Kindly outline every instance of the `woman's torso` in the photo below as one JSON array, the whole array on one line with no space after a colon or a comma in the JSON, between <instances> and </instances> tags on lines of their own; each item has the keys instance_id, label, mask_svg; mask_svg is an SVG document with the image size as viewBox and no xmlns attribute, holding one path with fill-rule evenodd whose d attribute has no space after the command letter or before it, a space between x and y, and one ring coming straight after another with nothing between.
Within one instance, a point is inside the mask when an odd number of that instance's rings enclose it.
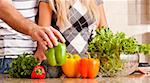
<instances>
[{"instance_id":1,"label":"woman's torso","mask_svg":"<svg viewBox=\"0 0 150 83\"><path fill-rule=\"evenodd\" d=\"M66 40L67 50L70 53L77 53L81 54L87 52L88 47L88 43L90 42L92 34L92 30L93 30L97 27L96 24L96 20L94 19L90 16L88 11L86 7L81 4L80 0L78 0L71 6L70 7L67 17L68 15L69 22L65 28L60 28L60 32L62 33ZM100 1L102 0L98 0L96 1ZM101 4L101 3L102 2L98 3Z\"/></svg>"}]
</instances>

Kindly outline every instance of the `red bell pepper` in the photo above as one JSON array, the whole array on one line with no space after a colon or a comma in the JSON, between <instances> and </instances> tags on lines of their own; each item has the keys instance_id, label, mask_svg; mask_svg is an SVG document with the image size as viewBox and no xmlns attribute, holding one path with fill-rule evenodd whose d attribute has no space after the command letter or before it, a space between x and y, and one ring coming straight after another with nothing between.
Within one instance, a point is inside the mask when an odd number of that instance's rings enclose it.
<instances>
[{"instance_id":1,"label":"red bell pepper","mask_svg":"<svg viewBox=\"0 0 150 83\"><path fill-rule=\"evenodd\" d=\"M80 60L79 67L79 71L81 75L82 78L95 78L97 75L99 71L100 63L101 62L97 59L91 58L91 57L88 53L89 58L83 58Z\"/></svg>"},{"instance_id":2,"label":"red bell pepper","mask_svg":"<svg viewBox=\"0 0 150 83\"><path fill-rule=\"evenodd\" d=\"M40 79L44 79L46 77L46 73L43 66L38 65L36 66L35 66L32 72L31 77L31 78L35 79L34 78Z\"/></svg>"}]
</instances>

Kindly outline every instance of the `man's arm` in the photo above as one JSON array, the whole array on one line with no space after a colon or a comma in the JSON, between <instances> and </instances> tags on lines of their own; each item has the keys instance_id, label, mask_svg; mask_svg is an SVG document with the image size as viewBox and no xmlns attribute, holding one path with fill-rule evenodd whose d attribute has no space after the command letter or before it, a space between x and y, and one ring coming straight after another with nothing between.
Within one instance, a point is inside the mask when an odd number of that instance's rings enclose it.
<instances>
[{"instance_id":1,"label":"man's arm","mask_svg":"<svg viewBox=\"0 0 150 83\"><path fill-rule=\"evenodd\" d=\"M48 43L50 43L54 44L55 45L59 43L54 39L53 35L56 35L58 39L59 39L63 42L65 42L65 40L61 34L59 33L60 32L51 27L49 28L41 27L37 25L31 21L23 17L15 8L12 4L11 2L13 1L9 0L0 0L0 19L1 19L14 29L17 31L18 31L25 34L30 35L33 39L38 41L40 43L44 50L48 49L47 48L45 42L49 44L47 45L50 47L51 47L53 46ZM54 40L52 43L50 40L50 39Z\"/></svg>"},{"instance_id":2,"label":"man's arm","mask_svg":"<svg viewBox=\"0 0 150 83\"><path fill-rule=\"evenodd\" d=\"M33 23L29 20L23 17L15 8L12 4L11 2L13 1L9 0L0 0L0 19L1 19L14 29L22 33L29 35L31 35L31 30L32 32L33 28L38 27L37 25Z\"/></svg>"}]
</instances>

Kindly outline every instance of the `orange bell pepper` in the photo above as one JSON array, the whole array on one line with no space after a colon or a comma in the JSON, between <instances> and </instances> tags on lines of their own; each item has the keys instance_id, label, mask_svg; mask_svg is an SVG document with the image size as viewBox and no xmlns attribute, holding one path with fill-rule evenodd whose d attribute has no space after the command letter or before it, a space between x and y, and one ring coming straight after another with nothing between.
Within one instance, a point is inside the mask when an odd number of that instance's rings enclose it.
<instances>
[{"instance_id":1,"label":"orange bell pepper","mask_svg":"<svg viewBox=\"0 0 150 83\"><path fill-rule=\"evenodd\" d=\"M79 63L79 67L80 65L79 70L79 71L81 75L82 78L95 78L97 75L99 71L100 63L101 62L97 59L91 58L91 57L88 53L88 58L82 58Z\"/></svg>"},{"instance_id":2,"label":"orange bell pepper","mask_svg":"<svg viewBox=\"0 0 150 83\"><path fill-rule=\"evenodd\" d=\"M65 79L61 82L64 83L98 83L98 80L94 79L85 79L75 78L77 79L72 78L68 78L66 79Z\"/></svg>"},{"instance_id":3,"label":"orange bell pepper","mask_svg":"<svg viewBox=\"0 0 150 83\"><path fill-rule=\"evenodd\" d=\"M80 74L78 70L78 65L81 58L80 57L78 54L71 54L67 53L67 56L66 63L62 65L62 69L64 74L68 77L80 77Z\"/></svg>"}]
</instances>

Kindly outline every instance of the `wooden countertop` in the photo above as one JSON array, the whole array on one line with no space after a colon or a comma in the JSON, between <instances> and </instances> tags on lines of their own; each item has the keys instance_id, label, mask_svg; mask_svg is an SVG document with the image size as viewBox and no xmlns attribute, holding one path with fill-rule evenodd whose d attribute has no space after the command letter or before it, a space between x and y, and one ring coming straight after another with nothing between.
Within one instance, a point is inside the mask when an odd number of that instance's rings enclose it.
<instances>
[{"instance_id":1,"label":"wooden countertop","mask_svg":"<svg viewBox=\"0 0 150 83\"><path fill-rule=\"evenodd\" d=\"M0 83L150 83L150 76L146 75L145 75L139 74L141 75L132 75L124 77L101 77L94 79L87 79L71 78L59 78L59 79L57 78L53 79L55 78L40 79L23 79L9 78L5 75L0 75Z\"/></svg>"}]
</instances>

